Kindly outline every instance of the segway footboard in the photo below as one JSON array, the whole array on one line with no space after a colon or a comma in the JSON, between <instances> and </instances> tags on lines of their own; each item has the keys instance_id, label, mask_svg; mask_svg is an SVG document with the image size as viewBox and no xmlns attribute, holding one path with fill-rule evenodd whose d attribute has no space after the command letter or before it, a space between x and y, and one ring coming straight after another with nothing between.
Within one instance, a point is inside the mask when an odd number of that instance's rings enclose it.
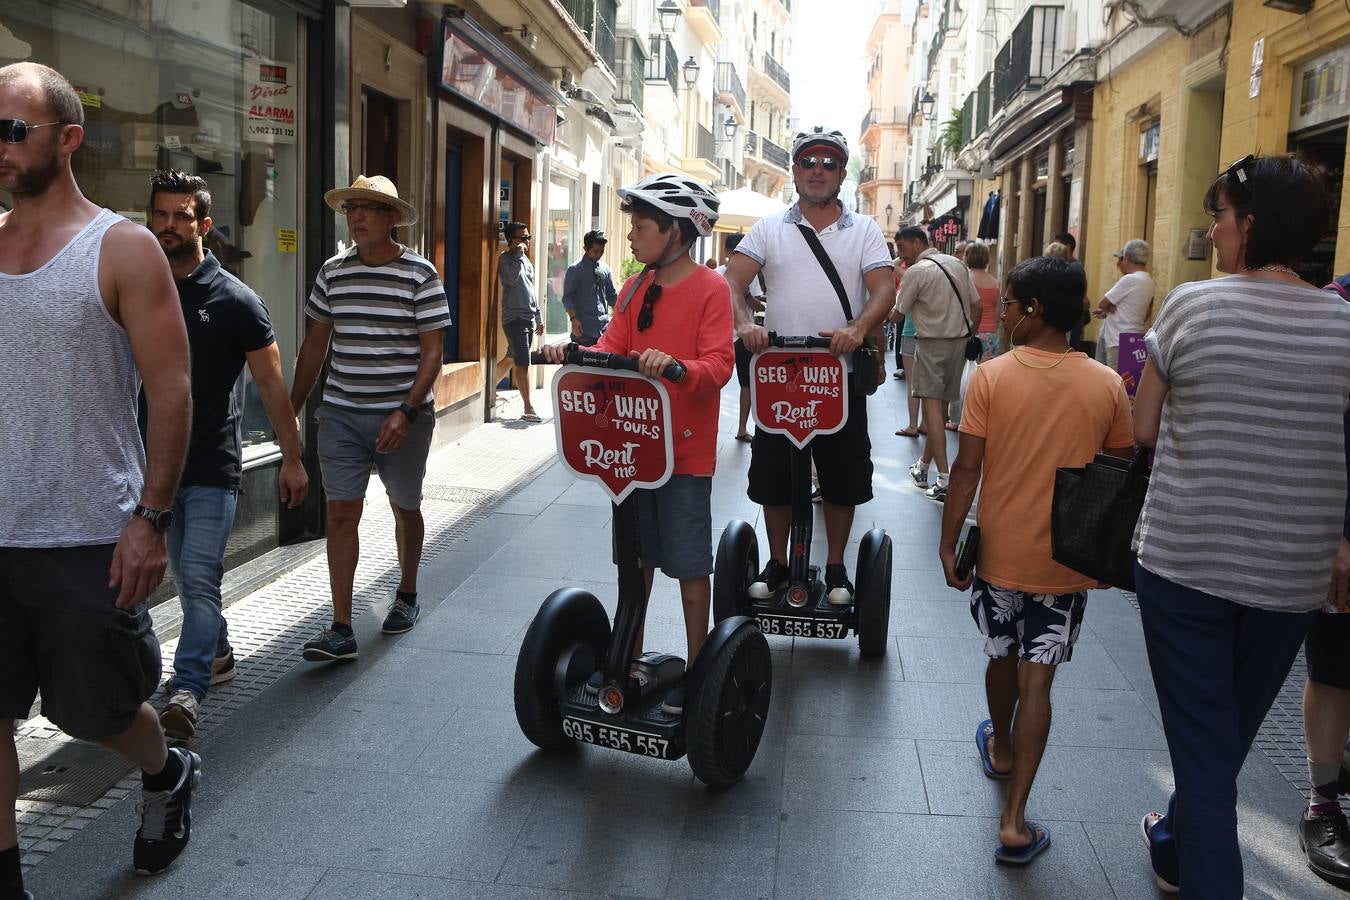
<instances>
[{"instance_id":1,"label":"segway footboard","mask_svg":"<svg viewBox=\"0 0 1350 900\"><path fill-rule=\"evenodd\" d=\"M599 708L597 694L582 683L575 687L560 705L563 733L572 740L658 759L677 760L685 756L686 748L682 717L665 712L657 701L645 709L626 710L618 714L608 714Z\"/></svg>"}]
</instances>

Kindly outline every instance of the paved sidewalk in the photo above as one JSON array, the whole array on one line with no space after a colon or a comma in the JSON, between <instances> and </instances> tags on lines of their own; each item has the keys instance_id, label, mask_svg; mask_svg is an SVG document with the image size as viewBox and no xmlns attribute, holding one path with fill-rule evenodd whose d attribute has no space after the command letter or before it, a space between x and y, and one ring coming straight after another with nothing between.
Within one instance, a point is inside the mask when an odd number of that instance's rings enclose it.
<instances>
[{"instance_id":1,"label":"paved sidewalk","mask_svg":"<svg viewBox=\"0 0 1350 900\"><path fill-rule=\"evenodd\" d=\"M446 518L421 573L422 621L414 632L390 639L378 633L391 575L388 558L359 578L361 660L347 666L302 664L291 632L322 616L322 604L260 639L271 674L250 699L227 711L197 743L205 773L194 807L194 841L169 874L146 880L130 874L135 802L105 802L108 810L43 853L25 876L36 897L554 897L964 897L1089 898L1157 896L1137 829L1140 815L1165 803L1171 775L1135 608L1116 591L1093 593L1074 660L1059 672L1051 741L1028 811L1052 830L1053 846L1025 871L998 867L991 860L1002 788L982 776L972 737L984 713L982 648L964 596L945 587L935 560L940 509L907 483L918 442L893 436L903 405L902 386L891 381L870 404L877 499L859 510L854 535L876 523L895 541L890 650L882 661L860 660L855 643L773 638L774 694L767 732L745 781L717 792L695 782L685 762L667 763L591 748L557 756L540 753L518 733L510 697L516 650L540 601L559 585L586 586L613 608L608 502L551 464L552 426L488 425L439 456L431 480L465 508ZM1306 870L1293 827L1304 799L1264 754L1253 752L1240 781L1240 815L1249 897L1341 897ZM715 529L736 516L760 524L743 491L749 447L734 441L735 385L725 395L713 509ZM659 577L646 632L648 647L676 650L685 646L676 586ZM326 597L322 572L299 571L229 610L232 618L299 592Z\"/></svg>"}]
</instances>

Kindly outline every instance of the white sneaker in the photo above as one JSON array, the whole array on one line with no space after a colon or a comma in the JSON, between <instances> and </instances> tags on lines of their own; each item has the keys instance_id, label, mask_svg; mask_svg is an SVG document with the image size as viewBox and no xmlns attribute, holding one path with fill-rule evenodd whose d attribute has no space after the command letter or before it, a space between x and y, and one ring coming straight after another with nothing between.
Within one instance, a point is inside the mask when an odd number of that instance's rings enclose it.
<instances>
[{"instance_id":1,"label":"white sneaker","mask_svg":"<svg viewBox=\"0 0 1350 900\"><path fill-rule=\"evenodd\" d=\"M928 485L927 475L928 467L922 460L918 460L909 467L908 471L915 485L922 489L926 489Z\"/></svg>"},{"instance_id":2,"label":"white sneaker","mask_svg":"<svg viewBox=\"0 0 1350 900\"><path fill-rule=\"evenodd\" d=\"M199 700L189 691L180 689L173 693L167 706L160 716L160 723L165 733L170 739L188 741L195 733L195 728L199 710Z\"/></svg>"}]
</instances>

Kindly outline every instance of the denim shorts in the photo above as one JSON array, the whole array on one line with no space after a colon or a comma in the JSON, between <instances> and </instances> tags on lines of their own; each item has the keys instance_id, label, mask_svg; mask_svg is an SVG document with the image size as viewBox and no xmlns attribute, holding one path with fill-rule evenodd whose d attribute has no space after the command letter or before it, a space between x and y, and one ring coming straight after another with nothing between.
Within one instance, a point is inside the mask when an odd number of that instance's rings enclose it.
<instances>
[{"instance_id":1,"label":"denim shorts","mask_svg":"<svg viewBox=\"0 0 1350 900\"><path fill-rule=\"evenodd\" d=\"M534 321L530 319L518 319L504 322L503 329L508 341L508 354L516 366L529 366L532 342L535 330Z\"/></svg>"},{"instance_id":2,"label":"denim shorts","mask_svg":"<svg viewBox=\"0 0 1350 900\"><path fill-rule=\"evenodd\" d=\"M977 576L972 585L971 614L985 639L985 653L990 658L1003 659L1019 649L1022 660L1053 665L1069 661L1081 627L1087 596L1086 591L1063 594L1040 594L988 584Z\"/></svg>"},{"instance_id":3,"label":"denim shorts","mask_svg":"<svg viewBox=\"0 0 1350 900\"><path fill-rule=\"evenodd\" d=\"M43 715L72 737L96 743L123 733L158 686L161 674L160 649L145 602L130 610L115 607L117 591L107 585L115 545L45 549L0 548L0 719L25 719L40 689Z\"/></svg>"},{"instance_id":4,"label":"denim shorts","mask_svg":"<svg viewBox=\"0 0 1350 900\"><path fill-rule=\"evenodd\" d=\"M712 482L711 476L676 475L660 488L634 491L633 497L637 503L641 563L644 568L660 568L666 576L677 579L690 579L708 576L713 570L710 503Z\"/></svg>"},{"instance_id":5,"label":"denim shorts","mask_svg":"<svg viewBox=\"0 0 1350 900\"><path fill-rule=\"evenodd\" d=\"M421 407L402 444L391 453L376 453L375 446L379 431L388 413L356 412L326 404L315 414L319 422L318 447L323 486L329 500L356 500L365 498L372 465L377 469L390 501L403 510L420 509L423 481L435 423L434 408L428 403Z\"/></svg>"}]
</instances>

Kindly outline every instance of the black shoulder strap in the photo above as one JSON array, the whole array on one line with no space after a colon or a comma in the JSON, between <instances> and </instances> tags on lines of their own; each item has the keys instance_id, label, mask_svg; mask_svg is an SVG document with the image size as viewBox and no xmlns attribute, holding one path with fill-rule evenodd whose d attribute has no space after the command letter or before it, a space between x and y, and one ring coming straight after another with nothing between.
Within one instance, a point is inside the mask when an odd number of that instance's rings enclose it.
<instances>
[{"instance_id":1,"label":"black shoulder strap","mask_svg":"<svg viewBox=\"0 0 1350 900\"><path fill-rule=\"evenodd\" d=\"M931 257L927 260L937 266L947 279L953 290L966 327L967 327L968 337L973 337L973 330L969 318L966 314L966 310L963 298L952 277L943 266Z\"/></svg>"},{"instance_id":2,"label":"black shoulder strap","mask_svg":"<svg viewBox=\"0 0 1350 900\"><path fill-rule=\"evenodd\" d=\"M847 322L851 322L853 318L851 307L840 277L832 261L826 253L815 232L810 226L802 223L796 223L811 250L830 281L836 292Z\"/></svg>"}]
</instances>

